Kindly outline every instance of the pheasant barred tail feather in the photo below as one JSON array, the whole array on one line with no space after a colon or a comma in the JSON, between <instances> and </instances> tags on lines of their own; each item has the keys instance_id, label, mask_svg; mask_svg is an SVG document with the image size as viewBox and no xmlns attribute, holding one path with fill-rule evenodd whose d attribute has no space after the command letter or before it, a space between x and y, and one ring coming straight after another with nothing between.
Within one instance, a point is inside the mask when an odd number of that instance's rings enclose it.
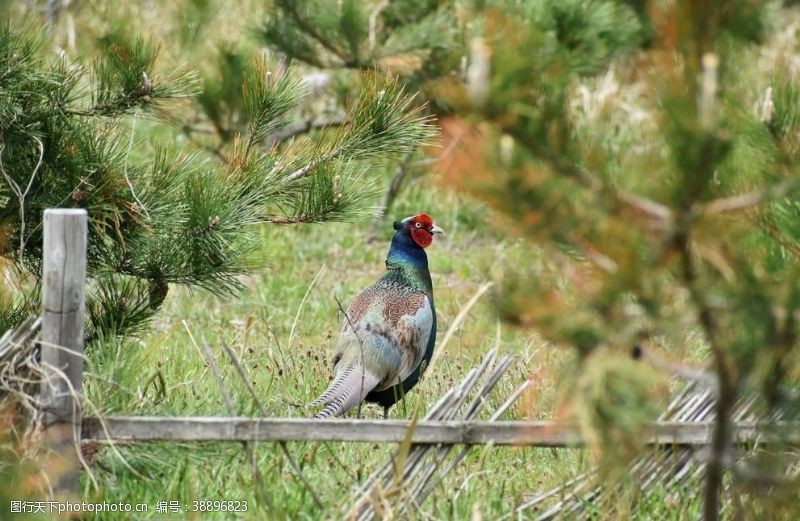
<instances>
[{"instance_id":1,"label":"pheasant barred tail feather","mask_svg":"<svg viewBox=\"0 0 800 521\"><path fill-rule=\"evenodd\" d=\"M339 372L334 380L322 395L312 402L312 405L326 405L314 418L319 419L342 415L359 404L370 391L378 385L380 380L362 367L350 365L344 368Z\"/></svg>"},{"instance_id":2,"label":"pheasant barred tail feather","mask_svg":"<svg viewBox=\"0 0 800 521\"><path fill-rule=\"evenodd\" d=\"M345 379L353 372L353 366L348 366L338 373L334 379L323 393L309 404L311 406L318 406L329 403L336 395Z\"/></svg>"}]
</instances>

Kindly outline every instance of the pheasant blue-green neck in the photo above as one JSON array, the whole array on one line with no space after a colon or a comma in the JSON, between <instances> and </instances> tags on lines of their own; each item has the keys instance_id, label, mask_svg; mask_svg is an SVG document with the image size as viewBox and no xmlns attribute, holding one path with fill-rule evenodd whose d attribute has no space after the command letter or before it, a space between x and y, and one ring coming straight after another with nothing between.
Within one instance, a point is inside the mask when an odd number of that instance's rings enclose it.
<instances>
[{"instance_id":1,"label":"pheasant blue-green neck","mask_svg":"<svg viewBox=\"0 0 800 521\"><path fill-rule=\"evenodd\" d=\"M432 283L428 266L426 251L413 241L407 229L401 228L394 234L386 259L387 277L410 285L430 295L432 294Z\"/></svg>"}]
</instances>

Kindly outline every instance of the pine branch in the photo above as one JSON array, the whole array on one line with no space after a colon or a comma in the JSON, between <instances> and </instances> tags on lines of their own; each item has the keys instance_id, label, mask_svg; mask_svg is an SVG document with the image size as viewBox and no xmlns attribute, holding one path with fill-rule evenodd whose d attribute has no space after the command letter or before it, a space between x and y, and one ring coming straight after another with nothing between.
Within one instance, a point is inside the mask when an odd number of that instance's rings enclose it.
<instances>
[{"instance_id":1,"label":"pine branch","mask_svg":"<svg viewBox=\"0 0 800 521\"><path fill-rule=\"evenodd\" d=\"M429 143L434 134L434 129L429 123L429 118L423 115L419 108L411 108L411 99L398 84L396 80L380 78L369 74L365 79L361 96L357 104L346 117L349 125L340 128L330 141L319 148L314 158L282 177L284 183L291 183L305 178L321 164L339 160L346 157L352 160L365 160L412 152L419 147ZM273 171L277 172L286 165L277 165Z\"/></svg>"},{"instance_id":2,"label":"pine branch","mask_svg":"<svg viewBox=\"0 0 800 521\"><path fill-rule=\"evenodd\" d=\"M178 70L165 74L154 73L157 48L143 40L112 34L103 40L104 49L90 83L82 66L46 61L36 50L36 43L0 25L0 77L7 95L0 97L0 118L3 122L0 185L13 207L5 214L11 251L20 250L10 262L35 280L41 277L41 207L66 206L86 207L90 215L89 278L92 294L87 309L91 323L85 329L92 339L139 332L163 303L172 283L200 288L221 296L243 290L241 276L259 265L257 224L267 222L282 224L344 220L370 213L375 188L365 172L394 155L403 154L430 140L433 130L398 84L367 76L360 95L348 113L292 120L303 90L290 72L277 74L262 60L247 68L240 53L230 53L222 60L242 81L221 82L208 96L197 98L208 120L218 131L241 121L246 132L229 131L234 143L229 155L216 148L222 167L197 157L159 151L135 153L137 133L116 118L148 107L160 109L163 102L192 94L193 77ZM278 151L277 144L305 132L327 128L331 131L315 133L312 147L288 146ZM37 300L26 287L24 297L2 305L0 322L18 317L19 303ZM82 107L83 85L94 84L93 100ZM258 144L268 142L272 150L255 154Z\"/></svg>"},{"instance_id":3,"label":"pine branch","mask_svg":"<svg viewBox=\"0 0 800 521\"><path fill-rule=\"evenodd\" d=\"M690 246L688 227L676 236L676 245L680 254L683 279L697 308L699 322L702 327L713 354L717 384L716 416L711 447L711 456L709 460L704 495L704 519L716 519L719 512L719 496L723 478L724 468L723 457L730 445L731 433L730 415L735 401L735 383L734 372L730 358L719 339L716 318L699 284L697 270Z\"/></svg>"},{"instance_id":4,"label":"pine branch","mask_svg":"<svg viewBox=\"0 0 800 521\"><path fill-rule=\"evenodd\" d=\"M341 164L336 161L317 163L312 174L301 180L294 181L302 191L299 197L290 203L288 209L280 208L286 216L270 215L263 216L260 220L277 224L290 224L329 221L343 221L372 210L371 203L375 194L375 183L367 178L367 166L354 163Z\"/></svg>"},{"instance_id":5,"label":"pine branch","mask_svg":"<svg viewBox=\"0 0 800 521\"><path fill-rule=\"evenodd\" d=\"M717 199L709 202L703 205L701 212L706 215L725 213L747 210L773 200L782 198L794 191L800 188L800 176L795 176L778 183L765 188L733 196Z\"/></svg>"},{"instance_id":6,"label":"pine branch","mask_svg":"<svg viewBox=\"0 0 800 521\"><path fill-rule=\"evenodd\" d=\"M312 4L306 8L316 13L326 7L333 11L327 15L335 18L336 25L326 26L322 20L302 15L303 2L289 2L284 0L276 2L276 10L286 19L267 21L261 31L262 37L288 55L318 68L329 69L343 68L363 71L381 69L394 58L401 60L413 53L420 63L413 71L419 70L424 62L437 50L458 52L459 43L452 22L453 16L451 3L408 6L382 1L367 5L357 0L344 0L335 7ZM316 51L316 47L332 56L333 60L327 60ZM440 74L445 77L450 70L441 70Z\"/></svg>"},{"instance_id":7,"label":"pine branch","mask_svg":"<svg viewBox=\"0 0 800 521\"><path fill-rule=\"evenodd\" d=\"M292 217L280 216L270 215L272 216L261 216L259 219L263 222L274 224L283 225L307 223L315 222L319 219L315 216L309 215L300 215Z\"/></svg>"},{"instance_id":8,"label":"pine branch","mask_svg":"<svg viewBox=\"0 0 800 521\"><path fill-rule=\"evenodd\" d=\"M528 140L526 136L513 129L506 129L509 133L522 140L522 144L538 157L546 162L557 172L565 177L576 181L590 192L601 193L610 200L629 208L637 214L643 215L649 219L658 222L660 226L665 228L670 221L674 218L672 210L668 207L651 199L612 186L599 177L586 171L571 161L553 152L545 145L536 141Z\"/></svg>"},{"instance_id":9,"label":"pine branch","mask_svg":"<svg viewBox=\"0 0 800 521\"><path fill-rule=\"evenodd\" d=\"M407 154L400 162L396 168L389 185L385 192L377 214L373 219L370 226L370 231L368 235L368 242L375 238L378 226L388 213L401 188L403 182L409 170L412 154Z\"/></svg>"},{"instance_id":10,"label":"pine branch","mask_svg":"<svg viewBox=\"0 0 800 521\"><path fill-rule=\"evenodd\" d=\"M764 219L751 219L751 222L756 222L761 229L765 233L778 244L793 256L797 262L800 262L800 245L793 241L788 240L780 230L772 223Z\"/></svg>"},{"instance_id":11,"label":"pine branch","mask_svg":"<svg viewBox=\"0 0 800 521\"><path fill-rule=\"evenodd\" d=\"M340 48L321 34L314 25L300 13L294 0L279 0L278 3L284 11L288 13L301 29L315 40L326 49L342 60L342 66L347 67L358 68L358 63L351 58L344 50Z\"/></svg>"},{"instance_id":12,"label":"pine branch","mask_svg":"<svg viewBox=\"0 0 800 521\"><path fill-rule=\"evenodd\" d=\"M252 68L246 73L243 88L243 99L249 122L247 141L242 156L242 163L246 162L254 143L263 140L269 133L277 131L285 125L282 118L288 111L296 106L298 98L299 84L284 74L277 77L272 72L267 62L262 59L258 59Z\"/></svg>"},{"instance_id":13,"label":"pine branch","mask_svg":"<svg viewBox=\"0 0 800 521\"><path fill-rule=\"evenodd\" d=\"M37 173L42 165L44 154L44 146L38 137L33 138L37 144L39 152L39 157L26 186L24 190L10 177L3 166L2 155L5 148L2 131L0 131L0 172L11 190L17 198L19 209L20 232L19 230L20 243L18 251L18 259L22 261L25 248L25 233L26 229L25 206L25 201L33 185Z\"/></svg>"},{"instance_id":14,"label":"pine branch","mask_svg":"<svg viewBox=\"0 0 800 521\"><path fill-rule=\"evenodd\" d=\"M287 183L290 183L301 179L305 177L310 173L311 173L316 166L319 160L313 160L304 166L297 169L288 175L284 178Z\"/></svg>"},{"instance_id":15,"label":"pine branch","mask_svg":"<svg viewBox=\"0 0 800 521\"><path fill-rule=\"evenodd\" d=\"M275 145L306 133L316 130L341 126L350 123L343 113L328 117L322 116L310 116L301 120L297 120L281 129L272 133L265 140L265 144L267 148L271 148Z\"/></svg>"},{"instance_id":16,"label":"pine branch","mask_svg":"<svg viewBox=\"0 0 800 521\"><path fill-rule=\"evenodd\" d=\"M141 37L130 38L123 34L113 32L104 38L105 45L100 56L94 64L93 70L96 87L93 93L93 104L88 108L67 107L63 109L69 114L81 116L104 116L108 117L127 114L138 108L155 108L158 102L174 99L190 97L195 94L197 76L195 72L177 69L161 76L153 71L160 48Z\"/></svg>"}]
</instances>

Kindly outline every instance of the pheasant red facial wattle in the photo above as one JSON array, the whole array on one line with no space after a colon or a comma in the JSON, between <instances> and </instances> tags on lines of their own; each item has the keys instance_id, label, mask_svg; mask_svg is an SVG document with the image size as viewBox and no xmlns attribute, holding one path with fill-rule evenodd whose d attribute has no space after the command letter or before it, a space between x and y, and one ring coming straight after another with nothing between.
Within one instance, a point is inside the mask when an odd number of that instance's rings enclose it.
<instances>
[{"instance_id":1,"label":"pheasant red facial wattle","mask_svg":"<svg viewBox=\"0 0 800 521\"><path fill-rule=\"evenodd\" d=\"M432 219L426 214L421 214L415 217L407 224L413 241L422 248L428 247L433 241L433 233L429 230L433 225Z\"/></svg>"},{"instance_id":2,"label":"pheasant red facial wattle","mask_svg":"<svg viewBox=\"0 0 800 521\"><path fill-rule=\"evenodd\" d=\"M441 229L433 223L433 219L427 214L424 213L408 218L404 221L413 241L420 247L424 249L432 244L434 235L438 233L443 233Z\"/></svg>"}]
</instances>

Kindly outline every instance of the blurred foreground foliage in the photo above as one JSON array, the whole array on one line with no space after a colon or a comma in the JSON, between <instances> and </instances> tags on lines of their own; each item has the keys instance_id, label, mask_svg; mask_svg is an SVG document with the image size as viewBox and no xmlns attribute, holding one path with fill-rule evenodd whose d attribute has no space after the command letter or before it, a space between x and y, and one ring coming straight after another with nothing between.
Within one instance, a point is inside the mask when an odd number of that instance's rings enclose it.
<instances>
[{"instance_id":1,"label":"blurred foreground foliage","mask_svg":"<svg viewBox=\"0 0 800 521\"><path fill-rule=\"evenodd\" d=\"M520 326L536 328L556 344L572 346L584 357L576 415L611 467L632 436L616 437L655 415L641 364L620 361L631 352L657 354L661 348L695 342L709 355L717 401L717 416L704 497L706 518L717 518L723 479L728 476L750 491L796 487L796 453L787 452L781 471L735 461L730 418L732 406L742 395L758 395L761 416L798 419L800 368L797 333L800 299L798 132L798 75L795 25L782 25L782 20L797 13L777 2L618 2L484 2L473 11L465 79L442 90L456 113L441 123L445 137L439 166L447 183L491 204L503 217L498 225L543 247L554 270L543 272L520 263L505 265L498 298L502 316ZM741 509L759 512L760 494L743 495ZM790 515L791 510L778 508L773 514Z\"/></svg>"}]
</instances>

